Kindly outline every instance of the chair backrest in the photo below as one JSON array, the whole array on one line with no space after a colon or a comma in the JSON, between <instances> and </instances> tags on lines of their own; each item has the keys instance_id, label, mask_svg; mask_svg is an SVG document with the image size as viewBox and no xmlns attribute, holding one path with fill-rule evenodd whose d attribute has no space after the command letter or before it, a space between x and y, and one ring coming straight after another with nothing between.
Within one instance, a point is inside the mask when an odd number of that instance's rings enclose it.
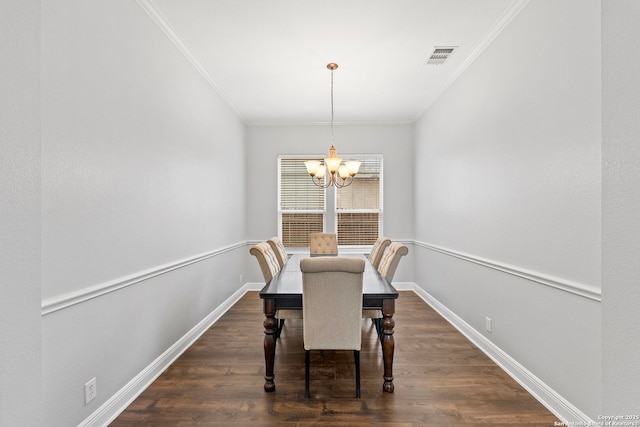
<instances>
[{"instance_id":1,"label":"chair backrest","mask_svg":"<svg viewBox=\"0 0 640 427\"><path fill-rule=\"evenodd\" d=\"M390 239L386 237L379 237L374 244L368 258L372 265L377 269L379 265L385 250L391 243Z\"/></svg>"},{"instance_id":2,"label":"chair backrest","mask_svg":"<svg viewBox=\"0 0 640 427\"><path fill-rule=\"evenodd\" d=\"M282 242L279 238L274 236L266 241L271 247L277 258L281 269L285 264L288 260L288 255L284 246Z\"/></svg>"},{"instance_id":3,"label":"chair backrest","mask_svg":"<svg viewBox=\"0 0 640 427\"><path fill-rule=\"evenodd\" d=\"M336 234L326 233L310 233L310 253L315 255L319 254L326 255L337 255L338 251Z\"/></svg>"},{"instance_id":4,"label":"chair backrest","mask_svg":"<svg viewBox=\"0 0 640 427\"><path fill-rule=\"evenodd\" d=\"M365 260L358 258L331 257L303 258L300 263L302 273L303 295L303 337L305 350L319 349L334 350L360 350L361 342L362 294Z\"/></svg>"},{"instance_id":5,"label":"chair backrest","mask_svg":"<svg viewBox=\"0 0 640 427\"><path fill-rule=\"evenodd\" d=\"M403 244L396 242L392 242L385 251L378 267L378 271L390 284L395 273L401 257L408 253L408 248Z\"/></svg>"},{"instance_id":6,"label":"chair backrest","mask_svg":"<svg viewBox=\"0 0 640 427\"><path fill-rule=\"evenodd\" d=\"M270 245L266 242L262 242L254 245L250 248L250 253L256 257L263 275L266 284L268 283L276 273L280 272L280 265L274 252Z\"/></svg>"}]
</instances>

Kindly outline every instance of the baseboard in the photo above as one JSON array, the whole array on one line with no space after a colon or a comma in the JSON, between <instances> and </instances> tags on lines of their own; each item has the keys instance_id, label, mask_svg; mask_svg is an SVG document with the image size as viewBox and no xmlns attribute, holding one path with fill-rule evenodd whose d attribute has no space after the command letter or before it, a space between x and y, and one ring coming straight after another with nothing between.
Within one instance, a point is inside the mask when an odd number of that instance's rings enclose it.
<instances>
[{"instance_id":1,"label":"baseboard","mask_svg":"<svg viewBox=\"0 0 640 427\"><path fill-rule=\"evenodd\" d=\"M246 284L232 295L156 359L81 423L79 427L107 426L122 412L158 377L185 351L205 332L227 311L248 291L255 290L253 285Z\"/></svg>"},{"instance_id":2,"label":"baseboard","mask_svg":"<svg viewBox=\"0 0 640 427\"><path fill-rule=\"evenodd\" d=\"M528 370L479 332L450 310L427 292L413 283L412 290L431 307L483 352L549 410L567 425L596 425L595 422Z\"/></svg>"}]
</instances>

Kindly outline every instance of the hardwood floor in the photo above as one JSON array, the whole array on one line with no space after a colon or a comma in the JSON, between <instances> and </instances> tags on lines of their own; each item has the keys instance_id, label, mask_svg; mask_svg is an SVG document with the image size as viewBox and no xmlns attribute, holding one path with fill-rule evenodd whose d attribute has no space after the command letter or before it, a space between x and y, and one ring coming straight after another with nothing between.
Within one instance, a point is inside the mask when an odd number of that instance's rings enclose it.
<instances>
[{"instance_id":1,"label":"hardwood floor","mask_svg":"<svg viewBox=\"0 0 640 427\"><path fill-rule=\"evenodd\" d=\"M416 295L403 291L396 303L394 375L395 392L391 395L382 391L383 376L382 353L371 322L363 319L363 341L361 355L362 398L355 398L355 370L352 352L311 352L311 399L304 399L304 351L302 343L302 320L288 319L276 347L275 393L264 393L263 317L261 301L256 292L249 292L179 358L113 422L111 426L313 426L317 425L348 426L459 426L483 424L499 425L552 426L558 419Z\"/></svg>"}]
</instances>

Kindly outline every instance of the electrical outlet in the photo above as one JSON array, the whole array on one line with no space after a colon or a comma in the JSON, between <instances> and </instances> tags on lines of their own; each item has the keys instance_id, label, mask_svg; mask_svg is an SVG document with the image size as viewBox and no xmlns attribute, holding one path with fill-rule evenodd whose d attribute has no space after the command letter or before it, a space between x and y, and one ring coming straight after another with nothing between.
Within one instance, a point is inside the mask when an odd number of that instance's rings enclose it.
<instances>
[{"instance_id":1,"label":"electrical outlet","mask_svg":"<svg viewBox=\"0 0 640 427\"><path fill-rule=\"evenodd\" d=\"M97 386L96 379L95 377L90 380L90 381L86 383L84 387L85 395L85 405L86 405L90 402L97 397Z\"/></svg>"},{"instance_id":2,"label":"electrical outlet","mask_svg":"<svg viewBox=\"0 0 640 427\"><path fill-rule=\"evenodd\" d=\"M488 317L486 317L485 320L485 327L487 332L491 333L492 331L492 319Z\"/></svg>"},{"instance_id":3,"label":"electrical outlet","mask_svg":"<svg viewBox=\"0 0 640 427\"><path fill-rule=\"evenodd\" d=\"M239 276L239 283L242 284L243 284L243 277L241 273Z\"/></svg>"}]
</instances>

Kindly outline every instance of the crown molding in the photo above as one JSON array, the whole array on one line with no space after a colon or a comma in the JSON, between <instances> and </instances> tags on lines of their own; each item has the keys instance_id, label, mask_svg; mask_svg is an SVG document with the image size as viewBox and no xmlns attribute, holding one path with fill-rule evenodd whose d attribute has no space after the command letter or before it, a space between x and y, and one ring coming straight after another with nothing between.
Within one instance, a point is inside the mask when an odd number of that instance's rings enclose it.
<instances>
[{"instance_id":1,"label":"crown molding","mask_svg":"<svg viewBox=\"0 0 640 427\"><path fill-rule=\"evenodd\" d=\"M227 105L246 126L247 120L244 116L213 78L206 70L202 62L197 56L180 37L177 32L173 29L164 16L151 0L136 0L138 4L147 14L152 20L165 34L169 39L188 60L203 77L208 84L213 88Z\"/></svg>"},{"instance_id":2,"label":"crown molding","mask_svg":"<svg viewBox=\"0 0 640 427\"><path fill-rule=\"evenodd\" d=\"M435 93L424 105L410 122L416 122L436 101L459 77L494 40L521 11L528 4L530 0L515 0L511 6L501 15L493 26L489 30L455 71Z\"/></svg>"},{"instance_id":3,"label":"crown molding","mask_svg":"<svg viewBox=\"0 0 640 427\"><path fill-rule=\"evenodd\" d=\"M246 123L248 127L293 127L316 126L330 126L331 122L319 121L302 121L298 122L294 121L255 121ZM410 120L390 121L382 120L378 121L374 120L355 120L353 121L349 121L333 122L334 126L374 126L397 125L410 125L414 122Z\"/></svg>"}]
</instances>

